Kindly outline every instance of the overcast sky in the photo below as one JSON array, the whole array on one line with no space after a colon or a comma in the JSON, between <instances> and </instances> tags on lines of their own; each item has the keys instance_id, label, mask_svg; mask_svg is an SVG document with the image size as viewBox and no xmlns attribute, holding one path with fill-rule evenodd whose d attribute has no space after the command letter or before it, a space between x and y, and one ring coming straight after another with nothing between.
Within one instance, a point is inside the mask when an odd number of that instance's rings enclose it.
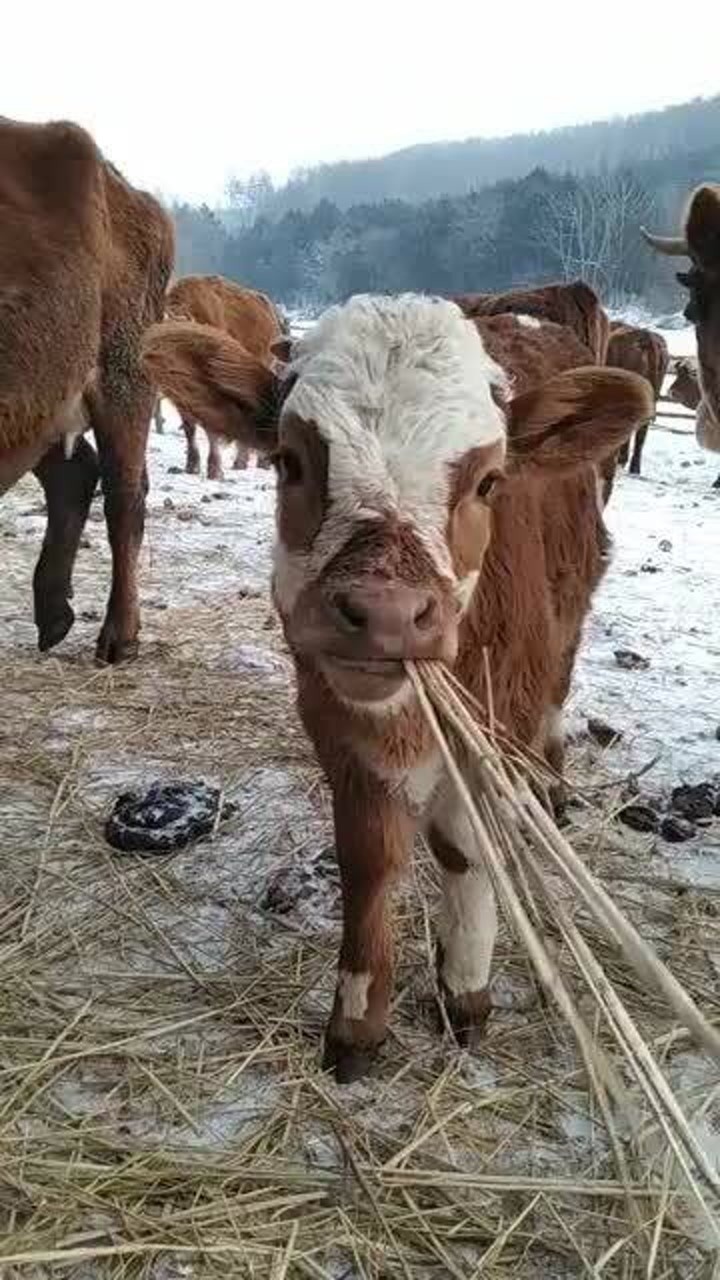
<instances>
[{"instance_id":1,"label":"overcast sky","mask_svg":"<svg viewBox=\"0 0 720 1280\"><path fill-rule=\"evenodd\" d=\"M514 3L497 0L274 0L114 0L18 0L3 19L0 111L18 119L72 118L89 127L109 157L134 181L169 194L215 202L231 172L243 176L262 166L280 180L294 167L329 160L377 155L415 142L508 134L634 112L720 91L720 2L696 0L685 6L610 0L595 8L566 0Z\"/></svg>"}]
</instances>

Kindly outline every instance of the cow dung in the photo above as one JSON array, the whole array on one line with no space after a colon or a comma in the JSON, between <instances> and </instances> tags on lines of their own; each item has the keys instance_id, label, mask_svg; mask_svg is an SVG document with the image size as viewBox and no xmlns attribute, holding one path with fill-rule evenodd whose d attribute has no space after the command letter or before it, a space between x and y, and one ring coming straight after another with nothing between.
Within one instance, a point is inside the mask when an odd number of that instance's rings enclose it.
<instances>
[{"instance_id":1,"label":"cow dung","mask_svg":"<svg viewBox=\"0 0 720 1280\"><path fill-rule=\"evenodd\" d=\"M166 854L182 848L213 831L218 821L227 818L235 807L226 803L218 816L221 800L221 791L202 782L154 782L145 793L125 792L118 797L106 822L105 835L107 842L117 851L150 854Z\"/></svg>"}]
</instances>

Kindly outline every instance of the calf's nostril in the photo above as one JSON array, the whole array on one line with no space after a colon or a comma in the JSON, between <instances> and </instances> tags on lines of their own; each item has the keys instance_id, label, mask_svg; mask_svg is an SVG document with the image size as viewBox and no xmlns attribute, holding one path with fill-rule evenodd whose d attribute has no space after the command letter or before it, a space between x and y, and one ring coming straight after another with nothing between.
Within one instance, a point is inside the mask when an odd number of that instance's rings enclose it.
<instances>
[{"instance_id":1,"label":"calf's nostril","mask_svg":"<svg viewBox=\"0 0 720 1280\"><path fill-rule=\"evenodd\" d=\"M335 608L345 624L357 632L365 628L367 621L367 613L360 604L345 593L338 593L332 598Z\"/></svg>"},{"instance_id":2,"label":"calf's nostril","mask_svg":"<svg viewBox=\"0 0 720 1280\"><path fill-rule=\"evenodd\" d=\"M421 602L416 609L413 621L414 626L420 630L426 630L435 624L437 611L437 603L433 596L429 596L426 600Z\"/></svg>"}]
</instances>

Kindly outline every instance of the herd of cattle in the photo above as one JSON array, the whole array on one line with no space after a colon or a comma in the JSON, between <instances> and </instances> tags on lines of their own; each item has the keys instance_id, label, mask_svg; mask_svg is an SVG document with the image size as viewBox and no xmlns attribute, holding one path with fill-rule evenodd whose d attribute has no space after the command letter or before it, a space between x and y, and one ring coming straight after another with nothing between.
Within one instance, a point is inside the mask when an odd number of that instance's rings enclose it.
<instances>
[{"instance_id":1,"label":"herd of cattle","mask_svg":"<svg viewBox=\"0 0 720 1280\"><path fill-rule=\"evenodd\" d=\"M393 967L388 891L421 828L439 862L443 881L437 969L448 1016L460 1039L472 1036L490 1012L489 977L496 925L492 891L404 671L409 659L447 662L481 703L491 673L495 714L510 735L543 755L558 775L563 767L562 713L590 600L609 563L610 541L602 516L619 458L634 435L631 469L639 471L643 443L669 362L662 338L626 325L611 325L594 292L583 283L445 300L421 296L357 297L326 312L302 338L294 341L270 300L215 277L171 281L173 228L158 202L128 185L83 130L67 124L27 125L1 121L0 131L0 493L31 469L45 489L48 525L33 584L40 648L54 646L72 626L71 577L79 540L98 481L102 482L112 558L112 589L96 652L111 663L136 654L139 628L137 561L143 533L148 425L160 394L177 405L188 437L188 466L196 468L195 426L201 423L212 439L211 470L218 469L217 436L273 459L277 473L277 526L272 579L273 597L295 665L299 712L331 787L343 896L343 934L336 996L326 1038L326 1060L343 1080L362 1072L385 1036ZM672 395L697 408L698 439L720 449L720 188L704 186L691 199L682 241L648 237L659 251L687 253L694 265L685 277L698 339L699 370L679 365ZM98 452L84 436L92 428Z\"/></svg>"}]
</instances>

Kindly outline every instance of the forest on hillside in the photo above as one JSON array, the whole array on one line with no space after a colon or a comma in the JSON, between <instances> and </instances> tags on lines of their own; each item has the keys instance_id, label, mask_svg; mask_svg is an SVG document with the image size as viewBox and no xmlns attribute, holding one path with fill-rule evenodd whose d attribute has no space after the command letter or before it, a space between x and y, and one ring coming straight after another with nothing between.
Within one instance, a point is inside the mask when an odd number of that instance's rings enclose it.
<instances>
[{"instance_id":1,"label":"forest on hillside","mask_svg":"<svg viewBox=\"0 0 720 1280\"><path fill-rule=\"evenodd\" d=\"M640 239L640 225L675 230L689 191L700 181L720 181L720 98L675 109L624 122L624 139L635 138L636 154L618 150L621 162L571 170L589 155L576 145L579 134L587 141L593 130L606 130L606 159L611 137L619 138L621 121L536 136L558 157L567 144L565 168L536 166L518 176L478 182L463 192L445 193L439 177L433 198L417 200L385 197L350 204L323 194L311 206L289 207L278 214L277 195L287 198L293 183L275 193L265 175L228 185L228 206L221 211L181 204L173 207L178 239L177 273L216 272L264 290L287 305L311 310L359 291L420 290L443 294L475 290L496 290L540 281L585 278L611 307L635 299L655 310L674 310L682 304L682 291L675 281L673 265L649 252ZM694 146L713 112L717 115L713 138L702 146ZM517 164L532 153L528 138L515 140ZM666 136L657 130L663 119L668 127Z\"/></svg>"}]
</instances>

